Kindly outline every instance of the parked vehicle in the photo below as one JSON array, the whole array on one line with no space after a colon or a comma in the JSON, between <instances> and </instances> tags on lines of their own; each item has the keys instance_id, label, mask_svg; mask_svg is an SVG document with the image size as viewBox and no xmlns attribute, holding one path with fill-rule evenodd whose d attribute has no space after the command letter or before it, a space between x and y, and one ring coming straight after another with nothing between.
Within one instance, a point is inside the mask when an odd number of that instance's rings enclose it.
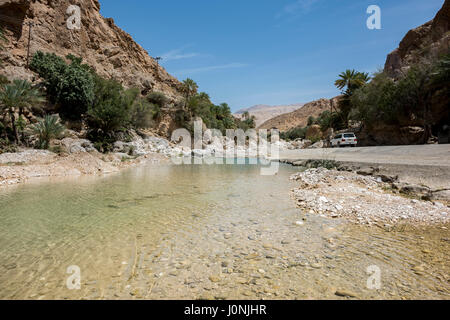
<instances>
[{"instance_id":1,"label":"parked vehicle","mask_svg":"<svg viewBox=\"0 0 450 320\"><path fill-rule=\"evenodd\" d=\"M342 147L347 146L356 147L356 146L358 142L356 135L353 133L343 133L335 136L331 141L331 147Z\"/></svg>"}]
</instances>

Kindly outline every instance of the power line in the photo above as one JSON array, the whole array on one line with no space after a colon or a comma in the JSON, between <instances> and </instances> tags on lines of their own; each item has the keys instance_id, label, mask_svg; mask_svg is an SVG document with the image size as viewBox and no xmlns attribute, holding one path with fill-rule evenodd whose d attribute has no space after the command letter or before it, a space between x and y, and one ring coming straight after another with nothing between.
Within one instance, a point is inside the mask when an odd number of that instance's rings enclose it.
<instances>
[{"instance_id":1,"label":"power line","mask_svg":"<svg viewBox=\"0 0 450 320\"><path fill-rule=\"evenodd\" d=\"M27 69L29 69L29 60L30 52L30 48L32 33L32 28L34 25L34 23L33 22L29 22L27 23L26 23L29 27L28 43L27 54Z\"/></svg>"},{"instance_id":2,"label":"power line","mask_svg":"<svg viewBox=\"0 0 450 320\"><path fill-rule=\"evenodd\" d=\"M156 71L158 76L159 78L159 61L163 59L162 57L158 56L159 57L154 57L155 61L156 59L157 65Z\"/></svg>"}]
</instances>

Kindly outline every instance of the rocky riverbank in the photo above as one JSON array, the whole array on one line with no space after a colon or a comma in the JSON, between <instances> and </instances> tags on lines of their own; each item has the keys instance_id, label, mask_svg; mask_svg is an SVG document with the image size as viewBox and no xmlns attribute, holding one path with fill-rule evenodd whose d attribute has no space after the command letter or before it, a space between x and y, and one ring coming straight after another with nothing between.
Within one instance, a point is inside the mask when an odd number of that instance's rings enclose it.
<instances>
[{"instance_id":1,"label":"rocky riverbank","mask_svg":"<svg viewBox=\"0 0 450 320\"><path fill-rule=\"evenodd\" d=\"M224 157L227 146L233 142L224 136L220 139L205 137L203 142L202 149L192 149L173 142L152 133L148 134L141 134L131 131L127 141L118 141L114 143L112 152L105 154L98 152L91 141L81 137L79 133L68 130L64 139L51 141L52 151L44 150L39 150L23 148L14 153L8 153L0 154L0 186L12 185L24 182L32 178L41 177L57 177L104 174L116 172L123 168L148 162L158 163L169 162L171 157L181 157L185 158L196 157ZM258 144L250 143L247 147L237 146L235 150L236 154L241 157L258 157ZM292 144L282 140L276 143L280 150L296 149Z\"/></svg>"},{"instance_id":2,"label":"rocky riverbank","mask_svg":"<svg viewBox=\"0 0 450 320\"><path fill-rule=\"evenodd\" d=\"M292 191L292 196L298 206L308 213L335 218L344 218L355 223L367 225L375 225L385 228L389 228L397 224L407 223L420 224L446 224L450 222L450 189L445 190L434 190L422 185L416 185L398 181L398 176L391 176L377 173L375 168L358 169L354 171L347 167L337 166L339 170L331 168L337 163L331 162L324 163L314 164L320 168L311 168L291 176L291 180L298 182L300 186ZM304 162L305 167L314 165L313 161ZM331 170L323 167L328 165Z\"/></svg>"},{"instance_id":3,"label":"rocky riverbank","mask_svg":"<svg viewBox=\"0 0 450 320\"><path fill-rule=\"evenodd\" d=\"M158 137L150 137L145 140L139 137L130 142L117 142L114 146L114 151L107 154L99 153L90 141L73 137L55 141L51 144L58 149L58 154L47 150L21 149L14 153L8 153L0 154L0 186L14 185L25 182L33 178L46 177L65 177L87 175L100 175L114 173L129 167L149 162L154 163L168 162L170 156L180 152L169 141Z\"/></svg>"}]
</instances>

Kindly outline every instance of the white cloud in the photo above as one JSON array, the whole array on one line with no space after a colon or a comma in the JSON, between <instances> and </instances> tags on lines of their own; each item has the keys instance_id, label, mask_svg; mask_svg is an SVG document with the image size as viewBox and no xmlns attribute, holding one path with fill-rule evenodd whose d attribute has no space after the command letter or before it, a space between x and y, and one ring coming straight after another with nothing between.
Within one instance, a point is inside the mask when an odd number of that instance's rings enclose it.
<instances>
[{"instance_id":1,"label":"white cloud","mask_svg":"<svg viewBox=\"0 0 450 320\"><path fill-rule=\"evenodd\" d=\"M292 17L300 15L308 12L312 9L314 5L320 1L321 0L298 0L285 6L281 11L277 13L275 17L279 19L286 16Z\"/></svg>"},{"instance_id":2,"label":"white cloud","mask_svg":"<svg viewBox=\"0 0 450 320\"><path fill-rule=\"evenodd\" d=\"M239 63L229 63L229 64L210 66L182 70L178 72L175 72L175 74L182 75L198 73L219 70L236 68L240 68L248 66L247 64Z\"/></svg>"},{"instance_id":3,"label":"white cloud","mask_svg":"<svg viewBox=\"0 0 450 320\"><path fill-rule=\"evenodd\" d=\"M178 49L176 49L172 50L166 53L161 55L162 59L167 62L167 61L184 59L196 57L200 56L200 54L198 53L187 53L183 52L186 48L186 46L183 47Z\"/></svg>"}]
</instances>

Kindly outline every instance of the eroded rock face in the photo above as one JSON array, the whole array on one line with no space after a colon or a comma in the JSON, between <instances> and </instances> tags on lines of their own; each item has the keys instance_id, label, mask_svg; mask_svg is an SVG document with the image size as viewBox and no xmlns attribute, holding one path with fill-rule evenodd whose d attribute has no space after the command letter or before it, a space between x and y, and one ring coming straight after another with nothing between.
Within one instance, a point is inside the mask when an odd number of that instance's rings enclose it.
<instances>
[{"instance_id":1,"label":"eroded rock face","mask_svg":"<svg viewBox=\"0 0 450 320\"><path fill-rule=\"evenodd\" d=\"M375 126L369 130L370 129L365 128L361 131L356 133L358 140L358 146L394 145L411 145L428 143L425 139L424 130L422 127L414 126L410 126L400 127L392 125L384 125L380 124Z\"/></svg>"},{"instance_id":2,"label":"eroded rock face","mask_svg":"<svg viewBox=\"0 0 450 320\"><path fill-rule=\"evenodd\" d=\"M408 69L410 65L420 62L423 58L430 58L437 57L441 54L448 52L450 45L450 0L446 0L443 6L434 19L419 27L409 31L400 43L399 47L388 55L384 70L391 76L396 78Z\"/></svg>"},{"instance_id":3,"label":"eroded rock face","mask_svg":"<svg viewBox=\"0 0 450 320\"><path fill-rule=\"evenodd\" d=\"M152 90L163 92L170 98L175 99L180 96L179 91L179 81L170 75L138 44L134 41L130 35L116 26L112 18L104 18L99 14L100 6L98 0L37 0L33 1L23 0L0 0L0 26L4 28L7 41L5 45L6 50L0 54L4 62L0 73L11 79L18 78L32 78L33 74L26 69L28 39L29 29L28 23L33 22L30 55L39 50L46 52L52 52L62 56L72 54L83 57L84 62L92 66L102 76L119 80L124 85L128 87L134 86L140 88L144 94ZM65 13L70 5L78 5L81 10L81 30L67 28L67 20L72 14Z\"/></svg>"}]
</instances>

